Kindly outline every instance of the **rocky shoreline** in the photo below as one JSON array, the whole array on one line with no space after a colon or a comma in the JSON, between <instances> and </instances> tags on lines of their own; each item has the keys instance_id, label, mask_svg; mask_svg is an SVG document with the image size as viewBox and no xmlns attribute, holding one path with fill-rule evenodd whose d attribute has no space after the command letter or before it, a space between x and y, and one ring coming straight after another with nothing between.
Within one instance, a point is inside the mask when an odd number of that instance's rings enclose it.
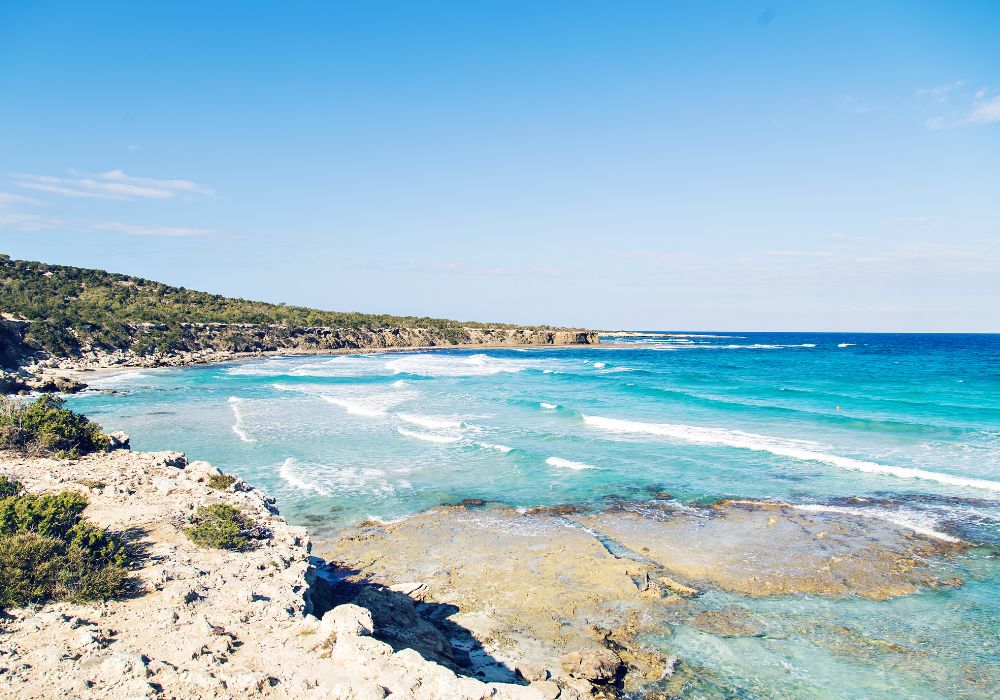
<instances>
[{"instance_id":1,"label":"rocky shoreline","mask_svg":"<svg viewBox=\"0 0 1000 700\"><path fill-rule=\"evenodd\" d=\"M181 452L135 453L121 449L73 461L0 454L0 474L19 480L30 492L76 490L88 496L87 518L126 537L142 557L133 573L133 593L125 599L93 604L58 603L5 611L0 619L0 696L24 698L135 698L152 697L215 698L255 697L368 699L385 697L438 699L543 698L545 693L518 676L509 683L486 682L424 658L410 645L380 641L380 624L372 621L372 612L355 604L332 604L322 562L310 556L310 541L304 529L290 526L278 515L271 498L237 478L224 489L213 488L208 481L220 471L205 462L189 462ZM184 534L180 523L199 506L228 502L253 518L270 534L249 552L197 548ZM415 616L405 596L394 601L401 625Z\"/></svg>"},{"instance_id":2,"label":"rocky shoreline","mask_svg":"<svg viewBox=\"0 0 1000 700\"><path fill-rule=\"evenodd\" d=\"M115 697L460 698L610 698L722 697L700 669L649 640L679 624L719 638L763 637L773 624L732 599L793 595L885 599L963 583L935 564L964 549L963 543L926 537L888 522L833 512L806 512L784 504L726 501L703 507L684 506L664 494L649 502L619 501L597 512L569 506L516 509L472 499L460 505L441 506L394 523L364 522L318 545L323 559L312 556L308 533L283 521L270 497L235 476L218 489L218 469L175 452L137 453L127 451L127 435L114 435L115 450L72 461L0 453L0 474L20 481L32 492L79 490L89 498L88 519L127 537L142 554L130 597L99 604L58 603L7 611L0 618L0 695L14 697ZM183 523L198 507L218 502L238 507L270 534L255 548L244 553L196 547L183 533ZM915 653L912 664L928 663Z\"/></svg>"},{"instance_id":3,"label":"rocky shoreline","mask_svg":"<svg viewBox=\"0 0 1000 700\"><path fill-rule=\"evenodd\" d=\"M321 545L320 552L347 575L345 584L376 584L405 591L431 610L444 605L452 612L447 619L470 631L481 644L481 654L527 678L547 679L559 687L560 697L731 697L711 684L709 675L650 639L665 638L675 626L688 627L716 638L764 636L773 624L733 600L792 595L883 600L927 589L962 585L961 580L944 575L932 564L964 549L959 543L927 538L887 522L832 513L805 512L783 504L728 502L696 508L669 500L647 503L625 501L596 513L573 507L518 509L472 501L462 506L444 506L392 523L366 522ZM916 665L927 663L916 651L910 661Z\"/></svg>"},{"instance_id":4,"label":"rocky shoreline","mask_svg":"<svg viewBox=\"0 0 1000 700\"><path fill-rule=\"evenodd\" d=\"M322 327L302 327L256 324L181 324L182 342L170 349L142 354L131 349L110 350L84 346L77 355L56 356L35 352L21 341L30 322L5 318L0 324L0 353L8 369L0 369L0 393L21 393L33 391L73 393L86 387L86 373L97 370L120 368L174 367L216 363L266 356L451 349L589 345L601 343L597 333L583 330L516 328L462 328L461 338L457 339L438 329L420 328L393 328L381 330L363 330ZM128 324L133 339L141 337L144 332L161 332L170 328L154 324Z\"/></svg>"}]
</instances>

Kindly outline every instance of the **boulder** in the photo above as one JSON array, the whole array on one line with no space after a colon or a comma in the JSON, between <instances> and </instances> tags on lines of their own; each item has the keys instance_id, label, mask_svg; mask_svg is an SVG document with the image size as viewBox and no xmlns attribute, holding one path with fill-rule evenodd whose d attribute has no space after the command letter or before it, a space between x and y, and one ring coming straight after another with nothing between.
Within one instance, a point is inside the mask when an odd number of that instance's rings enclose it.
<instances>
[{"instance_id":1,"label":"boulder","mask_svg":"<svg viewBox=\"0 0 1000 700\"><path fill-rule=\"evenodd\" d=\"M109 443L109 451L117 450L119 449L126 450L130 450L130 437L127 433L120 431L108 433Z\"/></svg>"},{"instance_id":2,"label":"boulder","mask_svg":"<svg viewBox=\"0 0 1000 700\"><path fill-rule=\"evenodd\" d=\"M72 378L63 376L57 376L53 378L53 383L57 391L64 393L76 393L88 387L86 384Z\"/></svg>"},{"instance_id":3,"label":"boulder","mask_svg":"<svg viewBox=\"0 0 1000 700\"><path fill-rule=\"evenodd\" d=\"M597 683L608 683L617 677L623 666L622 661L616 653L608 649L603 649L575 652L564 655L560 660L560 664L563 670L573 677Z\"/></svg>"},{"instance_id":4,"label":"boulder","mask_svg":"<svg viewBox=\"0 0 1000 700\"><path fill-rule=\"evenodd\" d=\"M335 634L337 639L349 636L372 635L374 628L371 611L354 604L345 604L336 607L324 614L320 624L320 633L325 639Z\"/></svg>"}]
</instances>

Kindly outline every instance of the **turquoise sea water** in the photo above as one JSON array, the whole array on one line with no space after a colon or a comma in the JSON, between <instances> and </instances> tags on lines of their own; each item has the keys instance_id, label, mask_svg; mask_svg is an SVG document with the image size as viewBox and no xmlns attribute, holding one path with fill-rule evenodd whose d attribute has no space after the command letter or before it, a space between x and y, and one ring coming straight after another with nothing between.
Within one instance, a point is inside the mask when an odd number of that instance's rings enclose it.
<instances>
[{"instance_id":1,"label":"turquoise sea water","mask_svg":"<svg viewBox=\"0 0 1000 700\"><path fill-rule=\"evenodd\" d=\"M136 450L179 449L231 471L271 492L288 520L323 530L371 518L394 519L443 502L480 498L518 505L581 503L599 507L613 496L644 500L663 490L686 502L707 503L723 497L778 500L807 507L839 509L896 522L926 536L963 540L977 545L951 565L968 582L959 589L932 591L886 602L789 597L744 602L772 625L761 639L722 639L682 626L661 641L665 649L710 671L716 688L733 697L997 697L1000 684L1000 335L724 334L717 337L645 338L593 347L286 357L202 367L131 372L98 377L92 383L121 393L78 395L69 404L100 421L107 430L126 430ZM712 593L723 608L735 597Z\"/></svg>"}]
</instances>

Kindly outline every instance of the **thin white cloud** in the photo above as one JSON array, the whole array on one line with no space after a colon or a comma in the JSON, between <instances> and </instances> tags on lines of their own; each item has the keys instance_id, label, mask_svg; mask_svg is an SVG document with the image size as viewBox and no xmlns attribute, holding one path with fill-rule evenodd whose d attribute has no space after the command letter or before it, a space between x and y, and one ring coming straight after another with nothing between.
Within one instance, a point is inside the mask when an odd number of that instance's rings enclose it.
<instances>
[{"instance_id":1,"label":"thin white cloud","mask_svg":"<svg viewBox=\"0 0 1000 700\"><path fill-rule=\"evenodd\" d=\"M844 106L855 113L860 114L868 113L874 111L874 108L865 100L853 94L848 94L844 96L843 101Z\"/></svg>"},{"instance_id":2,"label":"thin white cloud","mask_svg":"<svg viewBox=\"0 0 1000 700\"><path fill-rule=\"evenodd\" d=\"M834 255L832 252L823 250L774 250L765 253L770 256L781 257L821 257L819 258L831 257Z\"/></svg>"},{"instance_id":3,"label":"thin white cloud","mask_svg":"<svg viewBox=\"0 0 1000 700\"><path fill-rule=\"evenodd\" d=\"M6 192L0 192L0 207L5 207L11 204L39 204L38 200L33 198Z\"/></svg>"},{"instance_id":4,"label":"thin white cloud","mask_svg":"<svg viewBox=\"0 0 1000 700\"><path fill-rule=\"evenodd\" d=\"M163 179L129 176L121 170L114 170L92 175L71 171L69 177L62 177L27 174L15 174L12 176L19 188L76 198L94 198L120 200L133 200L140 199L163 200L185 197L201 197L214 195L212 190L189 180L173 179Z\"/></svg>"},{"instance_id":5,"label":"thin white cloud","mask_svg":"<svg viewBox=\"0 0 1000 700\"><path fill-rule=\"evenodd\" d=\"M486 266L464 261L420 261L411 259L406 261L388 262L369 262L356 266L360 269L375 269L403 273L423 273L478 276L521 277L561 277L562 273L560 269L547 267L534 267L530 268L497 266Z\"/></svg>"},{"instance_id":6,"label":"thin white cloud","mask_svg":"<svg viewBox=\"0 0 1000 700\"><path fill-rule=\"evenodd\" d=\"M24 232L35 232L61 229L65 231L112 232L130 236L179 238L180 237L199 237L221 235L218 231L211 229L187 227L145 225L111 221L97 221L82 219L68 221L54 217L11 212L0 212L0 230L10 230Z\"/></svg>"},{"instance_id":7,"label":"thin white cloud","mask_svg":"<svg viewBox=\"0 0 1000 700\"><path fill-rule=\"evenodd\" d=\"M177 237L188 237L211 236L219 233L211 229L171 226L154 226L130 224L119 222L85 222L85 229L97 231L110 231L132 236Z\"/></svg>"},{"instance_id":8,"label":"thin white cloud","mask_svg":"<svg viewBox=\"0 0 1000 700\"><path fill-rule=\"evenodd\" d=\"M965 89L952 100L948 98L949 91L939 93L932 91L918 91L918 94L938 95L937 102L941 103L948 102L950 106L948 113L932 116L926 120L925 125L932 130L937 130L986 125L1000 122L1000 96L988 97L988 90L984 87L973 92ZM955 89L963 85L961 80L950 89ZM965 102L964 106L959 102Z\"/></svg>"},{"instance_id":9,"label":"thin white cloud","mask_svg":"<svg viewBox=\"0 0 1000 700\"><path fill-rule=\"evenodd\" d=\"M917 89L917 95L923 97L931 97L936 99L940 102L944 102L949 94L965 85L966 80L958 80L953 82L940 85L930 88Z\"/></svg>"},{"instance_id":10,"label":"thin white cloud","mask_svg":"<svg viewBox=\"0 0 1000 700\"><path fill-rule=\"evenodd\" d=\"M0 229L13 230L27 232L31 232L54 229L64 223L59 219L32 214L27 214L11 212L0 212Z\"/></svg>"},{"instance_id":11,"label":"thin white cloud","mask_svg":"<svg viewBox=\"0 0 1000 700\"><path fill-rule=\"evenodd\" d=\"M1000 122L1000 95L987 100L979 100L975 105L965 121L966 124L973 125L980 125Z\"/></svg>"}]
</instances>

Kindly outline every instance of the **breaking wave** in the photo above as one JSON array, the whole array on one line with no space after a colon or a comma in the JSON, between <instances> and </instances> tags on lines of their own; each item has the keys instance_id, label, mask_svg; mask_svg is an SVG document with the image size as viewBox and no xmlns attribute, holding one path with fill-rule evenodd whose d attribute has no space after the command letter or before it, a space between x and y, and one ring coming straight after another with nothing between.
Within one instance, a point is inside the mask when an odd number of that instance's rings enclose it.
<instances>
[{"instance_id":1,"label":"breaking wave","mask_svg":"<svg viewBox=\"0 0 1000 700\"><path fill-rule=\"evenodd\" d=\"M241 408L241 404L246 400L236 397L229 397L228 402L233 413L235 422L231 427L232 432L236 434L242 442L252 443L256 441L246 431L243 426L244 418Z\"/></svg>"},{"instance_id":2,"label":"breaking wave","mask_svg":"<svg viewBox=\"0 0 1000 700\"><path fill-rule=\"evenodd\" d=\"M328 496L332 495L328 490L314 483L308 482L297 475L293 469L297 462L294 458L287 458L281 465L279 469L279 475L284 481L298 490L306 492L311 491L323 496Z\"/></svg>"},{"instance_id":3,"label":"breaking wave","mask_svg":"<svg viewBox=\"0 0 1000 700\"><path fill-rule=\"evenodd\" d=\"M557 457L549 457L544 461L550 466L560 468L565 468L575 470L584 470L597 469L598 467L588 464Z\"/></svg>"},{"instance_id":4,"label":"breaking wave","mask_svg":"<svg viewBox=\"0 0 1000 700\"><path fill-rule=\"evenodd\" d=\"M884 474L906 479L921 479L953 486L1000 492L1000 482L951 475L920 469L900 467L824 453L816 450L820 445L811 441L790 440L733 430L673 424L649 423L608 418L589 415L581 415L586 425L611 432L626 434L645 434L659 436L696 444L725 446L764 452L800 460L823 463L840 468L877 474Z\"/></svg>"}]
</instances>

